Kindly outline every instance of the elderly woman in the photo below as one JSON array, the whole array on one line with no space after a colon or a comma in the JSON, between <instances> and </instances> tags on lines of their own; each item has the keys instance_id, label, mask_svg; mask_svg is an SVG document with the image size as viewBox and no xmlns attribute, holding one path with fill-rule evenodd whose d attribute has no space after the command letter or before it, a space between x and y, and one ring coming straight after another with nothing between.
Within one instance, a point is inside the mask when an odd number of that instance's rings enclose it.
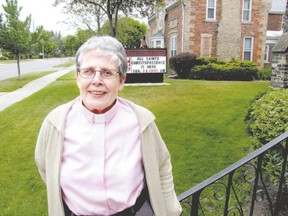
<instances>
[{"instance_id":1,"label":"elderly woman","mask_svg":"<svg viewBox=\"0 0 288 216\"><path fill-rule=\"evenodd\" d=\"M76 54L77 82L81 95L72 101L58 107L49 113L43 123L38 138L35 151L35 160L41 176L47 187L48 201L48 211L50 216L86 215L101 216L107 215L126 216L138 215L173 216L180 215L182 210L175 194L169 153L154 122L155 118L150 111L118 96L118 92L123 88L126 76L127 62L125 50L120 42L109 36L94 37L91 38L79 48Z\"/></svg>"}]
</instances>

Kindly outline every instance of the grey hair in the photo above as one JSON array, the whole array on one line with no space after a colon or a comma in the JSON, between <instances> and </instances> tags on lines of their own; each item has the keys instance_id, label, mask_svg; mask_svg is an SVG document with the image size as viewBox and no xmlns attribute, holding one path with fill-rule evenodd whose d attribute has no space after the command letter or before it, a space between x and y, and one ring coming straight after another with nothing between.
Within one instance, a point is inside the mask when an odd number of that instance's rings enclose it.
<instances>
[{"instance_id":1,"label":"grey hair","mask_svg":"<svg viewBox=\"0 0 288 216\"><path fill-rule=\"evenodd\" d=\"M119 72L120 76L126 76L127 68L127 61L126 52L123 46L117 39L110 36L93 36L84 43L78 50L76 54L76 68L78 73L80 71L82 59L84 55L91 51L94 51L99 52L105 56L110 56L112 60L117 62L118 60L118 64Z\"/></svg>"}]
</instances>

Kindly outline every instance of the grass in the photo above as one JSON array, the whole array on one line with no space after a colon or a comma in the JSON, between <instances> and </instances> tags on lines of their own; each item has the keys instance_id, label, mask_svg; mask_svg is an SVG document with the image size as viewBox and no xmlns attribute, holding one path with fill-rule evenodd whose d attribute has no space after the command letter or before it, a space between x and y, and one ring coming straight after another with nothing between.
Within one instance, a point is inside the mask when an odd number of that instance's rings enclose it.
<instances>
[{"instance_id":1,"label":"grass","mask_svg":"<svg viewBox=\"0 0 288 216\"><path fill-rule=\"evenodd\" d=\"M55 67L67 67L71 66L75 64L75 61L67 61L69 62L65 62L65 63L54 66Z\"/></svg>"},{"instance_id":2,"label":"grass","mask_svg":"<svg viewBox=\"0 0 288 216\"><path fill-rule=\"evenodd\" d=\"M4 80L0 82L1 83L0 88L0 92L10 92L22 87L31 81L42 77L51 73L55 72L55 70L51 71L37 72L28 73L23 75L21 75L21 78L15 77Z\"/></svg>"},{"instance_id":3,"label":"grass","mask_svg":"<svg viewBox=\"0 0 288 216\"><path fill-rule=\"evenodd\" d=\"M15 63L18 61L14 60L0 60L0 63L3 64L10 64Z\"/></svg>"},{"instance_id":4,"label":"grass","mask_svg":"<svg viewBox=\"0 0 288 216\"><path fill-rule=\"evenodd\" d=\"M249 143L249 138L245 129L244 118L248 104L260 92L266 91L269 87L269 82L225 82L178 80L165 80L171 85L155 86L126 86L120 94L122 96L148 108L155 114L157 124L171 154L176 192L179 194L221 170L244 156ZM37 136L41 123L48 112L56 106L72 99L78 95L78 91L75 81L73 71L28 98L0 112L0 135L1 139L0 150L0 174L0 203L1 215L24 215L30 216L47 215L46 193L44 185L39 176L34 163L34 149Z\"/></svg>"}]
</instances>

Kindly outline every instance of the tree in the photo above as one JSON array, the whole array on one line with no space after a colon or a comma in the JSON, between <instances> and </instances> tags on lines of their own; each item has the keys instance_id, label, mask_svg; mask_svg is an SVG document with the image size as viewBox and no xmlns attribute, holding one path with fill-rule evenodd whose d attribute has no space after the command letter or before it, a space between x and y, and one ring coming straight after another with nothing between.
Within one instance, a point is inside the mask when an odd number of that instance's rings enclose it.
<instances>
[{"instance_id":1,"label":"tree","mask_svg":"<svg viewBox=\"0 0 288 216\"><path fill-rule=\"evenodd\" d=\"M126 16L121 18L120 18L118 22L118 28L117 39L123 44L125 48L139 48L140 43L140 39L146 34L147 30L147 26L132 18ZM101 32L105 34L109 32L108 21L103 25Z\"/></svg>"},{"instance_id":2,"label":"tree","mask_svg":"<svg viewBox=\"0 0 288 216\"><path fill-rule=\"evenodd\" d=\"M28 16L23 22L19 18L22 7L18 8L18 4L17 0L6 0L6 5L2 5L4 12L5 18L0 25L0 44L4 49L9 51L15 55L17 59L18 77L19 78L21 77L20 66L20 62L21 54L25 54L29 51L30 35L30 30L31 16Z\"/></svg>"},{"instance_id":3,"label":"tree","mask_svg":"<svg viewBox=\"0 0 288 216\"><path fill-rule=\"evenodd\" d=\"M68 24L74 28L79 29L79 28L84 30L93 31L97 31L99 35L101 26L105 17L105 16L104 12L100 10L99 6L97 6L87 7L81 4L68 4L63 7L62 12L71 16L68 16L67 20L64 21L65 24Z\"/></svg>"},{"instance_id":4,"label":"tree","mask_svg":"<svg viewBox=\"0 0 288 216\"><path fill-rule=\"evenodd\" d=\"M35 32L31 33L31 37L33 42L32 46L33 48L32 53L37 55L41 53L43 56L44 59L45 51L45 43L49 38L49 32L45 30L43 26L38 26Z\"/></svg>"},{"instance_id":5,"label":"tree","mask_svg":"<svg viewBox=\"0 0 288 216\"><path fill-rule=\"evenodd\" d=\"M57 47L56 52L55 51L54 56L60 57L61 55L62 53L63 55L63 47L62 36L60 32L51 32L51 41L55 43Z\"/></svg>"},{"instance_id":6,"label":"tree","mask_svg":"<svg viewBox=\"0 0 288 216\"><path fill-rule=\"evenodd\" d=\"M88 40L88 39L98 33L94 32L96 31L88 30L84 30L78 29L76 35L76 36L78 39L80 44L82 44Z\"/></svg>"},{"instance_id":7,"label":"tree","mask_svg":"<svg viewBox=\"0 0 288 216\"><path fill-rule=\"evenodd\" d=\"M108 20L109 26L109 31L111 36L116 37L119 13L121 13L128 16L128 15L135 16L139 14L143 17L147 16L148 14L153 12L154 8L158 6L162 6L165 4L165 0L147 0L143 1L135 0L55 0L55 4L54 5L56 6L61 3L65 3L69 5L77 4L79 5L83 5L88 8L94 6L95 6L99 7L101 11L103 11L106 15Z\"/></svg>"},{"instance_id":8,"label":"tree","mask_svg":"<svg viewBox=\"0 0 288 216\"><path fill-rule=\"evenodd\" d=\"M67 36L62 39L63 41L64 52L66 56L74 56L76 52L80 46L79 39L77 37L70 35Z\"/></svg>"},{"instance_id":9,"label":"tree","mask_svg":"<svg viewBox=\"0 0 288 216\"><path fill-rule=\"evenodd\" d=\"M43 26L37 26L36 31L31 33L31 37L33 42L32 47L32 54L37 55L41 54L44 59L44 55L49 57L50 56L54 57L55 56L60 56L63 50L62 39L60 32L59 33L51 31L48 31L43 28Z\"/></svg>"}]
</instances>

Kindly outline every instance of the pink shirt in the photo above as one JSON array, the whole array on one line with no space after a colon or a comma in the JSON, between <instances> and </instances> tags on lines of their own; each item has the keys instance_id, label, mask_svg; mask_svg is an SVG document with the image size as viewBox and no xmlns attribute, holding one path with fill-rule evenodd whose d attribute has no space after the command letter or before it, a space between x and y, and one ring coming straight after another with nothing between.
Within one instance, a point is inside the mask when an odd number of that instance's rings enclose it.
<instances>
[{"instance_id":1,"label":"pink shirt","mask_svg":"<svg viewBox=\"0 0 288 216\"><path fill-rule=\"evenodd\" d=\"M64 144L61 167L60 180L63 198L71 211L78 215L109 215L114 214L134 205L144 186L144 173L142 159L141 145L138 120L130 106L125 103L121 98L118 98L116 103L109 111L104 114L95 114L87 110L80 101L74 105L68 115L65 126Z\"/></svg>"}]
</instances>

